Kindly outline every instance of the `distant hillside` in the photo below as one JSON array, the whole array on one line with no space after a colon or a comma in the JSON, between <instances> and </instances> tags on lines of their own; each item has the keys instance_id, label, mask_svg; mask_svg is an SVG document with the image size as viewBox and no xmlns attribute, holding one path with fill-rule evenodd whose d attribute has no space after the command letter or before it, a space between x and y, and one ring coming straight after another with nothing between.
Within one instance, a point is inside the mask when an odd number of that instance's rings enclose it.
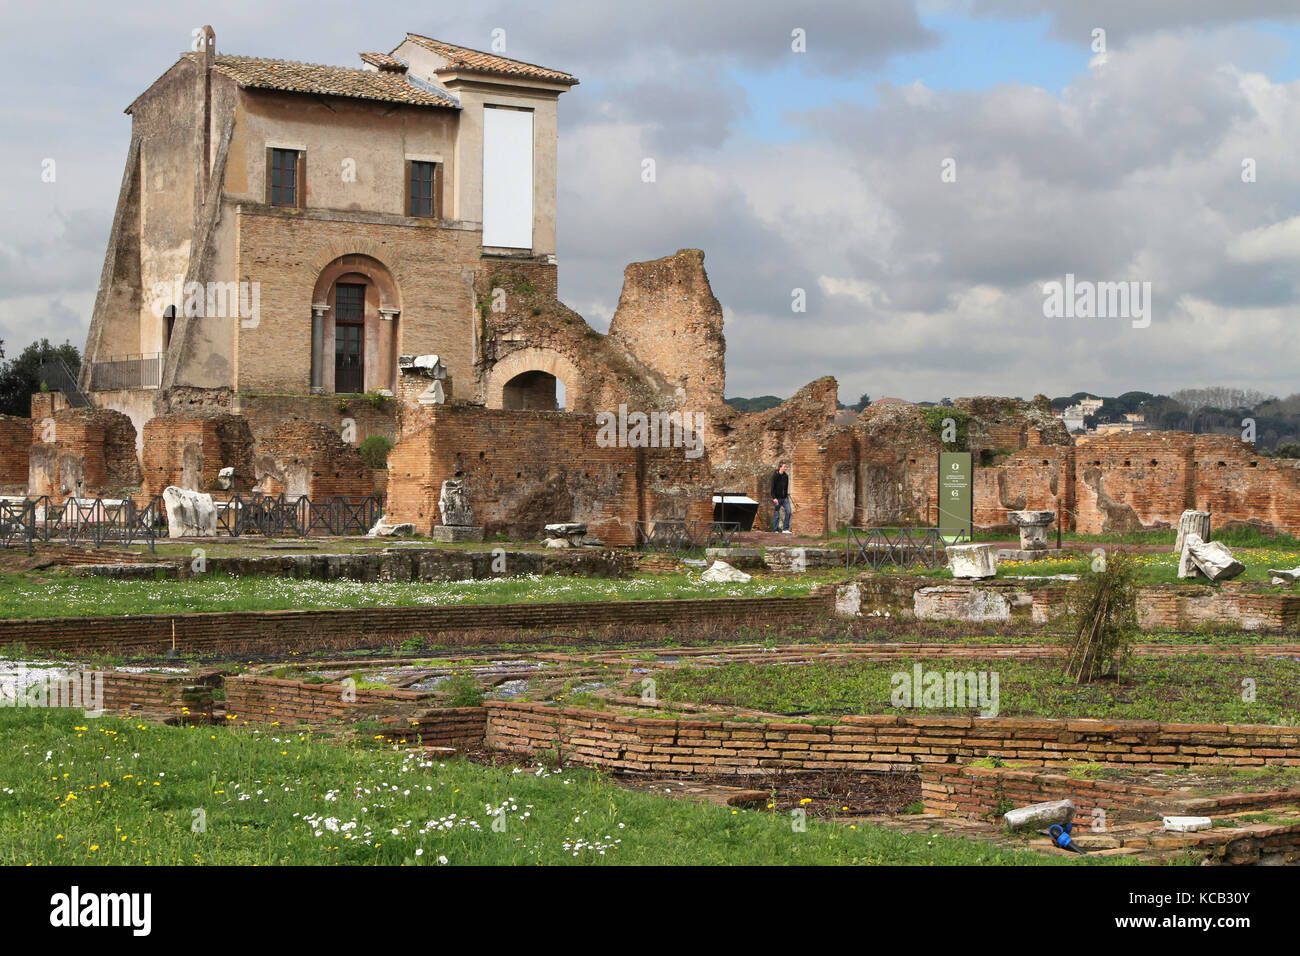
<instances>
[{"instance_id":1,"label":"distant hillside","mask_svg":"<svg viewBox=\"0 0 1300 956\"><path fill-rule=\"evenodd\" d=\"M753 398L731 397L724 401L740 412L749 412L762 411L779 405L784 399L771 395L766 395Z\"/></svg>"}]
</instances>

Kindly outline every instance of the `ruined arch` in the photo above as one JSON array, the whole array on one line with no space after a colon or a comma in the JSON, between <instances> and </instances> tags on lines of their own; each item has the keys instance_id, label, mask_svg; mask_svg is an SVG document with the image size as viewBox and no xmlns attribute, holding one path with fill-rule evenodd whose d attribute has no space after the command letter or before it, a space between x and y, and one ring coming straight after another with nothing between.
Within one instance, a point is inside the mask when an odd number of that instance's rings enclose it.
<instances>
[{"instance_id":1,"label":"ruined arch","mask_svg":"<svg viewBox=\"0 0 1300 956\"><path fill-rule=\"evenodd\" d=\"M585 397L581 391L582 383L578 369L567 357L553 350L533 347L516 351L495 364L488 376L486 387L486 405L490 408L506 408L506 387L522 376L538 373L550 375L563 384L565 389L565 411L581 410L585 403Z\"/></svg>"}]
</instances>

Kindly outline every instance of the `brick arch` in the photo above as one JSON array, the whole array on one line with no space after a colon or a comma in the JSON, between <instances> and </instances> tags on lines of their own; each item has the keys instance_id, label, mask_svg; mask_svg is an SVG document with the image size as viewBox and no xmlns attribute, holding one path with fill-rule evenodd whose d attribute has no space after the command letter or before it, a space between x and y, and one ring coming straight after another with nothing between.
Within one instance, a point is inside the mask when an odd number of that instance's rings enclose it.
<instances>
[{"instance_id":1,"label":"brick arch","mask_svg":"<svg viewBox=\"0 0 1300 956\"><path fill-rule=\"evenodd\" d=\"M565 411L572 411L580 407L585 397L581 391L581 377L577 368L565 355L550 349L531 347L514 352L495 364L488 376L486 387L486 407L500 409L504 404L504 390L507 383L517 376L526 372L539 371L551 374L565 385Z\"/></svg>"},{"instance_id":2,"label":"brick arch","mask_svg":"<svg viewBox=\"0 0 1300 956\"><path fill-rule=\"evenodd\" d=\"M380 295L380 308L402 310L399 287L392 273L382 261L372 255L354 251L334 258L319 268L312 296L312 304L325 305L331 287L340 277L350 274L361 274L374 284Z\"/></svg>"}]
</instances>

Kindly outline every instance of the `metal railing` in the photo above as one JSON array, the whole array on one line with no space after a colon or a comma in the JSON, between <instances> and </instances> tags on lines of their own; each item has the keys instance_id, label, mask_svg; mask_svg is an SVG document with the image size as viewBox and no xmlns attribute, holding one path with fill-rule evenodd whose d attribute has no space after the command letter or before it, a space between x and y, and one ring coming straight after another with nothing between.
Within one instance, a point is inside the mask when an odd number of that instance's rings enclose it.
<instances>
[{"instance_id":1,"label":"metal railing","mask_svg":"<svg viewBox=\"0 0 1300 956\"><path fill-rule=\"evenodd\" d=\"M55 505L47 495L18 500L0 500L0 546L7 548L21 544L31 553L35 542L62 541L70 545L101 547L108 545L129 545L138 542L147 544L151 552L155 551L156 529L165 525L166 517L161 498L155 496L142 508L131 499L79 498L73 497Z\"/></svg>"},{"instance_id":2,"label":"metal railing","mask_svg":"<svg viewBox=\"0 0 1300 956\"><path fill-rule=\"evenodd\" d=\"M155 553L157 536L167 534L167 510L162 496L153 496L144 506L131 499L69 498L55 505L47 495L20 499L0 499L0 548L25 547L30 554L36 542L55 542L96 547L144 543ZM260 535L264 536L365 535L384 513L384 500L372 496L352 498L337 496L314 501L306 496L291 497L254 494L234 494L227 500L215 500L218 536Z\"/></svg>"},{"instance_id":3,"label":"metal railing","mask_svg":"<svg viewBox=\"0 0 1300 956\"><path fill-rule=\"evenodd\" d=\"M933 569L946 561L945 549L947 545L970 540L965 531L945 537L938 528L928 527L877 528L863 529L849 527L846 531L846 569L860 563L876 571L887 566L903 568L922 566Z\"/></svg>"},{"instance_id":4,"label":"metal railing","mask_svg":"<svg viewBox=\"0 0 1300 956\"><path fill-rule=\"evenodd\" d=\"M90 391L137 388L156 388L161 386L164 356L160 353L108 357L105 361L92 362L89 383Z\"/></svg>"},{"instance_id":5,"label":"metal railing","mask_svg":"<svg viewBox=\"0 0 1300 956\"><path fill-rule=\"evenodd\" d=\"M78 375L65 363L61 357L56 354L51 356L41 364L38 372L41 383L51 391L61 392L71 407L88 407L93 403L81 389L78 383Z\"/></svg>"},{"instance_id":6,"label":"metal railing","mask_svg":"<svg viewBox=\"0 0 1300 956\"><path fill-rule=\"evenodd\" d=\"M314 501L306 496L247 494L238 493L216 503L218 534L237 536L255 534L264 536L365 535L384 513L384 500L373 496L355 497L334 496Z\"/></svg>"},{"instance_id":7,"label":"metal railing","mask_svg":"<svg viewBox=\"0 0 1300 956\"><path fill-rule=\"evenodd\" d=\"M636 548L643 550L667 552L676 555L682 555L700 548L729 546L740 529L739 522L727 522L680 520L639 521L635 523Z\"/></svg>"}]
</instances>

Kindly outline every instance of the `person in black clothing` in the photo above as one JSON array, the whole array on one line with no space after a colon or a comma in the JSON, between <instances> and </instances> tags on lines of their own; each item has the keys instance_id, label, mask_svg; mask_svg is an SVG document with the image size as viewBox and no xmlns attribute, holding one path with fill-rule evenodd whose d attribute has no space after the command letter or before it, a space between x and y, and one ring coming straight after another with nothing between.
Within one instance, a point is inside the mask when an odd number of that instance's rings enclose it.
<instances>
[{"instance_id":1,"label":"person in black clothing","mask_svg":"<svg viewBox=\"0 0 1300 956\"><path fill-rule=\"evenodd\" d=\"M772 531L790 534L791 506L789 495L789 478L786 464L782 462L772 477L771 488L771 494L774 506ZM781 513L784 509L784 527L781 527Z\"/></svg>"}]
</instances>

